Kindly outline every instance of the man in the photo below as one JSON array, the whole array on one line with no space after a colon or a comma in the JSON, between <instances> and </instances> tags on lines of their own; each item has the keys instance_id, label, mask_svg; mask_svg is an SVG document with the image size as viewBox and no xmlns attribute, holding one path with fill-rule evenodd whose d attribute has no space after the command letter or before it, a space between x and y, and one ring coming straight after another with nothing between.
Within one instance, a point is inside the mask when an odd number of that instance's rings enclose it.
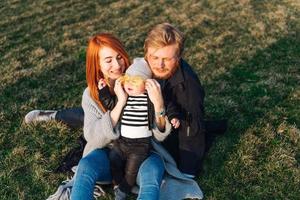
<instances>
[{"instance_id":1,"label":"man","mask_svg":"<svg viewBox=\"0 0 300 200\"><path fill-rule=\"evenodd\" d=\"M163 145L173 157L176 161L180 170L187 176L193 178L197 173L201 166L201 161L203 157L205 149L205 130L211 123L204 123L204 90L197 76L190 66L182 59L182 55L184 48L184 38L182 33L172 25L167 23L163 23L155 26L148 34L144 44L145 58L149 65L155 77L160 84L164 96L165 102L173 102L175 107L180 110L180 125L178 129L174 129L170 135L163 143ZM69 125L74 126L78 126L82 125L83 113L80 109L67 109L60 111L43 111L37 110L29 112L25 117L25 122L28 123L35 121L46 121L53 119L65 122ZM219 124L213 123L213 131L218 131L223 133L226 129L226 124L224 121ZM166 108L157 113L164 118ZM69 119L71 115L73 119Z\"/></svg>"},{"instance_id":2,"label":"man","mask_svg":"<svg viewBox=\"0 0 300 200\"><path fill-rule=\"evenodd\" d=\"M181 114L180 119L181 123L179 129L174 129L168 138L163 142L163 146L166 148L176 161L180 170L189 177L194 177L199 169L204 152L205 146L205 133L203 121L204 117L204 90L197 76L190 66L182 59L182 55L184 47L184 38L182 33L170 24L164 23L155 26L148 34L144 46L145 57L155 77L159 82L166 102L173 102L180 111Z\"/></svg>"}]
</instances>

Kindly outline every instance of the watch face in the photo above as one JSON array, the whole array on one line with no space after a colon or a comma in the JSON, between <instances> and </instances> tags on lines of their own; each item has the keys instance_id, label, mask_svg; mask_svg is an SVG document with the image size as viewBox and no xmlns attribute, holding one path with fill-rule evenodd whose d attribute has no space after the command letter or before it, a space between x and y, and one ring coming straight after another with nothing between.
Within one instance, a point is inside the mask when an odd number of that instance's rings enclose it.
<instances>
[{"instance_id":1,"label":"watch face","mask_svg":"<svg viewBox=\"0 0 300 200\"><path fill-rule=\"evenodd\" d=\"M157 115L155 116L164 117L166 113L165 110L166 109L164 109L159 112L154 113Z\"/></svg>"}]
</instances>

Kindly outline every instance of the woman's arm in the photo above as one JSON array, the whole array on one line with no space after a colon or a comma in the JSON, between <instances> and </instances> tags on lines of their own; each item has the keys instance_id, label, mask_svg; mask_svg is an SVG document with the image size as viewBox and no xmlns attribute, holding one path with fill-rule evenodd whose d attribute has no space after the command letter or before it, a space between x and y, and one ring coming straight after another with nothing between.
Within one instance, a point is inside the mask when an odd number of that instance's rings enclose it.
<instances>
[{"instance_id":1,"label":"woman's arm","mask_svg":"<svg viewBox=\"0 0 300 200\"><path fill-rule=\"evenodd\" d=\"M84 136L88 143L93 148L101 148L105 146L113 140L118 138L119 137L119 133L114 130L112 121L110 115L110 111L109 111L105 113L101 110L97 103L91 98L89 89L87 88L84 92L82 98L82 105L84 112Z\"/></svg>"},{"instance_id":2,"label":"woman's arm","mask_svg":"<svg viewBox=\"0 0 300 200\"><path fill-rule=\"evenodd\" d=\"M115 127L117 123L118 122L124 106L126 105L127 98L128 96L126 92L124 90L121 84L120 79L117 79L115 83L114 90L118 100L115 107L112 110L110 114L110 115L112 122L113 126Z\"/></svg>"}]
</instances>

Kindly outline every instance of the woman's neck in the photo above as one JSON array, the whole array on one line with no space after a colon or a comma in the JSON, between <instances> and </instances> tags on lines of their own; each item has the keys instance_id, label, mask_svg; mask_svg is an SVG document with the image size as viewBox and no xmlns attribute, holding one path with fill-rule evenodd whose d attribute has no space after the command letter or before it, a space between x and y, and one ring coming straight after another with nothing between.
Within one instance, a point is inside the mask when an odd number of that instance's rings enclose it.
<instances>
[{"instance_id":1,"label":"woman's neck","mask_svg":"<svg viewBox=\"0 0 300 200\"><path fill-rule=\"evenodd\" d=\"M113 88L115 84L115 80L109 79L109 85Z\"/></svg>"}]
</instances>

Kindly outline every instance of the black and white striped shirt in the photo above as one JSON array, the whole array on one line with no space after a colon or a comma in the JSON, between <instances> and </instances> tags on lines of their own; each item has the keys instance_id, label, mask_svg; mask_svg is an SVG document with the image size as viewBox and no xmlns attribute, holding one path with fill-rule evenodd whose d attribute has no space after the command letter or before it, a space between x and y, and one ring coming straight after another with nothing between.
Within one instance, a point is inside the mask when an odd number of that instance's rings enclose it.
<instances>
[{"instance_id":1,"label":"black and white striped shirt","mask_svg":"<svg viewBox=\"0 0 300 200\"><path fill-rule=\"evenodd\" d=\"M123 111L123 114L121 120L121 135L128 138L139 138L150 137L152 134L150 130L148 128L148 109L147 94L140 94L142 95L134 96L130 96L128 97L126 105Z\"/></svg>"}]
</instances>

